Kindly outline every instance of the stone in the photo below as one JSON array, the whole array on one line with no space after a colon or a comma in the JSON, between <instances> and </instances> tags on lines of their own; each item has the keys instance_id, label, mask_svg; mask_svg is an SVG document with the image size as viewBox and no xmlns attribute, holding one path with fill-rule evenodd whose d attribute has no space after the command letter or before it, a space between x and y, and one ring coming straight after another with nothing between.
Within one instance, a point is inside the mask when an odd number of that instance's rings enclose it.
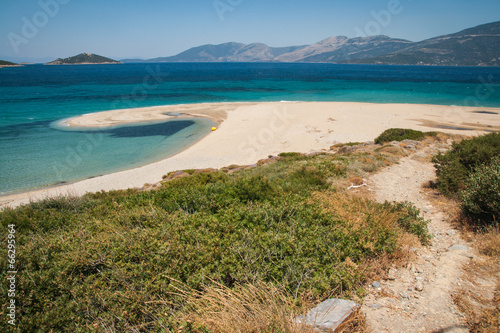
<instances>
[{"instance_id":1,"label":"stone","mask_svg":"<svg viewBox=\"0 0 500 333\"><path fill-rule=\"evenodd\" d=\"M453 251L467 251L470 249L467 246L463 245L454 245L450 247L449 246L448 251L452 252Z\"/></svg>"},{"instance_id":2,"label":"stone","mask_svg":"<svg viewBox=\"0 0 500 333\"><path fill-rule=\"evenodd\" d=\"M420 292L424 290L424 286L422 282L418 282L415 287L415 291L416 290Z\"/></svg>"},{"instance_id":3,"label":"stone","mask_svg":"<svg viewBox=\"0 0 500 333\"><path fill-rule=\"evenodd\" d=\"M372 284L373 288L380 288L381 286L380 282L377 281Z\"/></svg>"},{"instance_id":4,"label":"stone","mask_svg":"<svg viewBox=\"0 0 500 333\"><path fill-rule=\"evenodd\" d=\"M359 306L359 304L348 300L336 299L328 299L320 304L309 312L305 317L300 316L295 320L298 322L321 329L325 329L334 332L338 326L348 319Z\"/></svg>"},{"instance_id":5,"label":"stone","mask_svg":"<svg viewBox=\"0 0 500 333\"><path fill-rule=\"evenodd\" d=\"M397 270L392 268L391 268L388 273L387 278L389 280L396 280L397 276Z\"/></svg>"}]
</instances>

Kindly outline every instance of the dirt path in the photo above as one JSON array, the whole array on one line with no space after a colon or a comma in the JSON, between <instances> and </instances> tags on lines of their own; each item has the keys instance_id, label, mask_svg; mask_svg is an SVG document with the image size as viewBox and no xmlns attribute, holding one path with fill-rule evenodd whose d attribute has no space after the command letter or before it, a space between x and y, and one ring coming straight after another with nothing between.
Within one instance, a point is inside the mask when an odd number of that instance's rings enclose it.
<instances>
[{"instance_id":1,"label":"dirt path","mask_svg":"<svg viewBox=\"0 0 500 333\"><path fill-rule=\"evenodd\" d=\"M422 189L422 184L435 178L433 165L429 162L423 162L414 159L410 156L403 159L397 164L387 168L374 175L368 180L368 184L374 192L376 201L410 201L423 211L425 219L430 220L429 231L433 237L431 246L416 249L416 260L403 269L391 269L385 280L375 282L370 289L370 294L365 298L362 310L366 315L369 327L375 332L469 332L464 325L464 315L459 312L452 299L452 293L461 288L464 265L470 264L476 252L462 240L459 233L452 228L445 213L432 206Z\"/></svg>"}]
</instances>

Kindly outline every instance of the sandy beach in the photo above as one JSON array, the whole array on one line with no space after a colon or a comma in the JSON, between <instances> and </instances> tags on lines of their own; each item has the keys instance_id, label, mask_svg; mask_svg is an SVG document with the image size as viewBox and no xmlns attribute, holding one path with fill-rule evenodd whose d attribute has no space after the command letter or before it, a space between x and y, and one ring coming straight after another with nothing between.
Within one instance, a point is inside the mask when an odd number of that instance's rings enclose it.
<instances>
[{"instance_id":1,"label":"sandy beach","mask_svg":"<svg viewBox=\"0 0 500 333\"><path fill-rule=\"evenodd\" d=\"M120 110L96 113L65 120L61 125L77 127L103 127L127 123L195 117L202 117L210 119L218 125L217 131L210 133L200 141L177 155L146 166L93 178L71 184L45 189L0 197L0 207L12 207L50 197L64 195L82 195L88 192L106 191L142 187L147 183L157 183L170 171L190 169L219 168L233 164L244 165L254 164L260 159L283 152L314 152L324 150L337 143L371 141L386 129L395 127L408 128L425 131L438 131L472 136L493 131L500 131L500 108L478 108L450 106L400 104L339 103L334 102L274 102L270 103L229 103L182 105Z\"/></svg>"}]
</instances>

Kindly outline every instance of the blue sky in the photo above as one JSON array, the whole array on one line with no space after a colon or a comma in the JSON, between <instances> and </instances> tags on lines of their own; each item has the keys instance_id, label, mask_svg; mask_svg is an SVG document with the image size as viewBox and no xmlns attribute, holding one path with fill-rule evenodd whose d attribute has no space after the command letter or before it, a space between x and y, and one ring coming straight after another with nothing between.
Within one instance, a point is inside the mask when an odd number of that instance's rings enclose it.
<instances>
[{"instance_id":1,"label":"blue sky","mask_svg":"<svg viewBox=\"0 0 500 333\"><path fill-rule=\"evenodd\" d=\"M481 24L500 20L500 0L494 0L278 0L44 0L0 0L0 58L48 58L67 57L83 52L90 52L118 59L135 57L146 58L174 55L191 47L207 44L216 44L232 41L244 43L262 42L272 46L285 46L311 44L334 35L349 36L380 34L417 41L461 30Z\"/></svg>"}]
</instances>

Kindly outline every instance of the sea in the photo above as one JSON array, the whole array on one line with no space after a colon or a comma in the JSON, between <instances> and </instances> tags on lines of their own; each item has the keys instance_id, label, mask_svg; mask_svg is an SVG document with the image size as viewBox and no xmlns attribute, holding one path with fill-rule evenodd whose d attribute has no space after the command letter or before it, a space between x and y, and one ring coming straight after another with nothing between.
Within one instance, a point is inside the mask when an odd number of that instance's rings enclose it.
<instances>
[{"instance_id":1,"label":"sea","mask_svg":"<svg viewBox=\"0 0 500 333\"><path fill-rule=\"evenodd\" d=\"M23 67L0 68L0 196L8 194L67 183L145 165L177 154L210 133L212 121L200 119L145 123L94 130L61 126L62 120L84 114L117 109L210 102L330 101L355 102L427 104L487 107L500 107L500 67L451 67L268 63L141 63L113 65L69 65L61 66L27 65Z\"/></svg>"}]
</instances>

